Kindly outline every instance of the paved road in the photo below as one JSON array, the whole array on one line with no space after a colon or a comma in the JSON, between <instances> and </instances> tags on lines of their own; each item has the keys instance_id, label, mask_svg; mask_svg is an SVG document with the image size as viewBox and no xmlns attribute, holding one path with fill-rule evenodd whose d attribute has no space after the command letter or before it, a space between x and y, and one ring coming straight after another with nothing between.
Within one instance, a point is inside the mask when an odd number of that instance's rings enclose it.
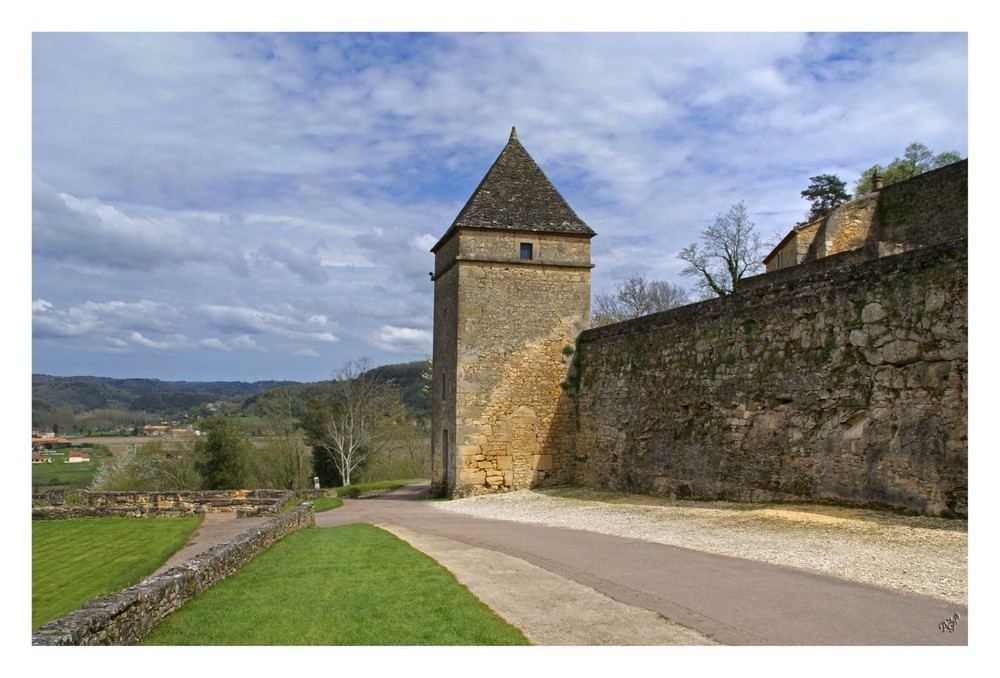
<instances>
[{"instance_id":1,"label":"paved road","mask_svg":"<svg viewBox=\"0 0 1000 678\"><path fill-rule=\"evenodd\" d=\"M317 527L360 522L392 525L423 534L443 537L486 550L508 554L600 592L622 603L652 611L727 645L968 645L966 608L929 598L890 591L792 568L585 531L482 519L438 510L426 502L413 501L424 488L419 485L372 499L346 500L342 509L317 514ZM962 619L953 633L942 632L938 625L958 611Z\"/></svg>"}]
</instances>

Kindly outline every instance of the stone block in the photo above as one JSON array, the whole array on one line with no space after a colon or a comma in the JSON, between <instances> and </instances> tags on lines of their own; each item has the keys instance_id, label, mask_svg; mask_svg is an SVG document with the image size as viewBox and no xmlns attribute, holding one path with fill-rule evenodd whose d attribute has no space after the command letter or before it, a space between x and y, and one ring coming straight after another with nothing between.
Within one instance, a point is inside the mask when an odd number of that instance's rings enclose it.
<instances>
[{"instance_id":1,"label":"stone block","mask_svg":"<svg viewBox=\"0 0 1000 678\"><path fill-rule=\"evenodd\" d=\"M896 365L906 365L920 360L922 352L919 344L912 341L894 341L885 345L882 349L882 357L885 362Z\"/></svg>"},{"instance_id":2,"label":"stone block","mask_svg":"<svg viewBox=\"0 0 1000 678\"><path fill-rule=\"evenodd\" d=\"M871 302L862 309L861 317L863 322L867 324L868 323L877 322L886 317L886 313L880 302Z\"/></svg>"},{"instance_id":3,"label":"stone block","mask_svg":"<svg viewBox=\"0 0 1000 678\"><path fill-rule=\"evenodd\" d=\"M459 472L459 483L467 485L480 485L484 483L486 478L485 471L481 469L462 468Z\"/></svg>"}]
</instances>

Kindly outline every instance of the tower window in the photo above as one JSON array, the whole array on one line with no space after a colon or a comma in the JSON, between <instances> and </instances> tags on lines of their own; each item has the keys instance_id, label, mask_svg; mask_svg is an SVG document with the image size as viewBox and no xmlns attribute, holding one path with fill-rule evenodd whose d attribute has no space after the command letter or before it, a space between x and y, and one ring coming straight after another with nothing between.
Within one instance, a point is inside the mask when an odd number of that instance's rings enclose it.
<instances>
[{"instance_id":1,"label":"tower window","mask_svg":"<svg viewBox=\"0 0 1000 678\"><path fill-rule=\"evenodd\" d=\"M533 260L533 243L520 243L520 260Z\"/></svg>"}]
</instances>

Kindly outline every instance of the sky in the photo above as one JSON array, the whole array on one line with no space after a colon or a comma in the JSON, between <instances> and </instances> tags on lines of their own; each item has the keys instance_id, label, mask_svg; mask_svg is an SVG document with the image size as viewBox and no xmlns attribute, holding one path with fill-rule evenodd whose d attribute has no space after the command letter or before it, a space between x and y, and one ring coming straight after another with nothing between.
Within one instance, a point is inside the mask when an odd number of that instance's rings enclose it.
<instances>
[{"instance_id":1,"label":"sky","mask_svg":"<svg viewBox=\"0 0 1000 678\"><path fill-rule=\"evenodd\" d=\"M799 195L814 174L837 174L851 187L864 169L899 157L910 142L968 157L968 41L966 33L384 32L380 33L36 32L31 39L31 368L34 373L193 380L324 380L348 361L368 356L376 365L426 359L432 350L432 247L450 225L516 127L519 139L578 215L599 234L592 240L593 294L609 293L625 277L636 274L694 288L676 255L733 204L743 200L759 233L767 239L786 232L806 215L810 204Z\"/></svg>"}]
</instances>

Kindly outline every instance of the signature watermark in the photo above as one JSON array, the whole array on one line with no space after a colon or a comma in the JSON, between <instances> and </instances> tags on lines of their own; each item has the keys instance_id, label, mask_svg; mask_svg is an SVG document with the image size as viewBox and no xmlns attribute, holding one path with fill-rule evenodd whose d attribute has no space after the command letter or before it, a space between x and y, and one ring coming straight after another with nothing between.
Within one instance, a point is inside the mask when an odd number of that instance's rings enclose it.
<instances>
[{"instance_id":1,"label":"signature watermark","mask_svg":"<svg viewBox=\"0 0 1000 678\"><path fill-rule=\"evenodd\" d=\"M957 612L950 617L941 622L938 626L942 633L946 632L950 633L954 632L961 617Z\"/></svg>"}]
</instances>

